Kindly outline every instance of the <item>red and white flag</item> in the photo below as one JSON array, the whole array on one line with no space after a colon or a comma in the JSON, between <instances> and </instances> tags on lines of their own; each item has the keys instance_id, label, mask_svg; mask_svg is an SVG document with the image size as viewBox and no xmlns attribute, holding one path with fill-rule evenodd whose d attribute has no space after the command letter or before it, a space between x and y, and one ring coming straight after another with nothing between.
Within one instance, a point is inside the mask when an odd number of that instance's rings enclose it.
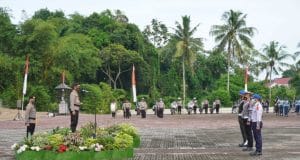
<instances>
[{"instance_id":1,"label":"red and white flag","mask_svg":"<svg viewBox=\"0 0 300 160\"><path fill-rule=\"evenodd\" d=\"M137 102L136 89L136 85L135 72L135 68L133 64L132 74L132 78L131 76L132 80L132 86L133 98L133 102Z\"/></svg>"},{"instance_id":2,"label":"red and white flag","mask_svg":"<svg viewBox=\"0 0 300 160\"><path fill-rule=\"evenodd\" d=\"M27 79L28 75L29 63L29 57L27 54L25 65L25 73L23 87L23 95L27 94L26 93L27 87Z\"/></svg>"}]
</instances>

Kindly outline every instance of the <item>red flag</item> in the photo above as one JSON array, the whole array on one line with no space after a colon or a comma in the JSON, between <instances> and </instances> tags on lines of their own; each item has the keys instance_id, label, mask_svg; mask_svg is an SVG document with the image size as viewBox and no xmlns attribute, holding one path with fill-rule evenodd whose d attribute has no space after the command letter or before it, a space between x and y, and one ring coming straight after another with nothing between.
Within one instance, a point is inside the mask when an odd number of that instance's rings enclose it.
<instances>
[{"instance_id":1,"label":"red flag","mask_svg":"<svg viewBox=\"0 0 300 160\"><path fill-rule=\"evenodd\" d=\"M27 55L25 65L25 73L24 77L23 90L23 95L27 94L26 93L27 87L27 79L29 67L29 55Z\"/></svg>"},{"instance_id":2,"label":"red flag","mask_svg":"<svg viewBox=\"0 0 300 160\"><path fill-rule=\"evenodd\" d=\"M132 74L132 78L131 76L132 80L132 84L133 98L133 102L137 102L136 89L136 85L135 72L135 68L133 64Z\"/></svg>"}]
</instances>

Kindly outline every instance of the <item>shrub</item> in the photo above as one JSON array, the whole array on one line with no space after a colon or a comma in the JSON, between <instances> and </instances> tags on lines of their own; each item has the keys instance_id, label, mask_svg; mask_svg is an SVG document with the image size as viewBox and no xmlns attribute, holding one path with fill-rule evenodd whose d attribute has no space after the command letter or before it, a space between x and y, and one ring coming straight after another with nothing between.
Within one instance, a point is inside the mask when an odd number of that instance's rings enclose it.
<instances>
[{"instance_id":1,"label":"shrub","mask_svg":"<svg viewBox=\"0 0 300 160\"><path fill-rule=\"evenodd\" d=\"M125 149L133 146L133 137L123 132L121 132L117 134L114 138L114 148L117 149Z\"/></svg>"}]
</instances>

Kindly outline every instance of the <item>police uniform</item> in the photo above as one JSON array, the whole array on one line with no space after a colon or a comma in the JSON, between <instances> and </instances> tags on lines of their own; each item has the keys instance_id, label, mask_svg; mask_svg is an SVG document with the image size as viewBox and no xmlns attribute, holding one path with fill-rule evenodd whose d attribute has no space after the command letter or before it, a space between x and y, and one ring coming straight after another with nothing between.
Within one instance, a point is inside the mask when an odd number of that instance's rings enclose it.
<instances>
[{"instance_id":1,"label":"police uniform","mask_svg":"<svg viewBox=\"0 0 300 160\"><path fill-rule=\"evenodd\" d=\"M297 114L298 115L299 115L300 105L300 100L296 100L295 103L295 111Z\"/></svg>"},{"instance_id":2,"label":"police uniform","mask_svg":"<svg viewBox=\"0 0 300 160\"><path fill-rule=\"evenodd\" d=\"M261 130L263 125L262 120L263 109L262 105L260 101L261 99L260 95L254 93L253 98L257 100L256 101L254 105L253 110L251 117L251 122L252 120L251 126L253 133L256 144L256 150L253 152L249 154L253 156L258 155L262 155L262 139Z\"/></svg>"},{"instance_id":3,"label":"police uniform","mask_svg":"<svg viewBox=\"0 0 300 160\"><path fill-rule=\"evenodd\" d=\"M192 100L188 102L188 114L191 114L191 112L194 106L194 101Z\"/></svg>"},{"instance_id":4,"label":"police uniform","mask_svg":"<svg viewBox=\"0 0 300 160\"><path fill-rule=\"evenodd\" d=\"M219 99L215 100L216 115L217 114L219 114L219 110L221 106L221 103Z\"/></svg>"},{"instance_id":5,"label":"police uniform","mask_svg":"<svg viewBox=\"0 0 300 160\"><path fill-rule=\"evenodd\" d=\"M245 93L245 92L246 91L243 90L239 91L239 93L241 100L238 106L238 120L239 124L242 137L243 141L240 145L239 143L239 147L246 147L247 145L247 138L245 128L245 124L244 126L242 115L244 102L243 97Z\"/></svg>"},{"instance_id":6,"label":"police uniform","mask_svg":"<svg viewBox=\"0 0 300 160\"><path fill-rule=\"evenodd\" d=\"M80 107L81 102L80 101L78 93L75 89L73 89L70 95L70 102L71 118L71 125L70 127L73 133L74 132L76 131L76 128L78 124L79 113ZM75 113L75 114L72 113L76 112Z\"/></svg>"},{"instance_id":7,"label":"police uniform","mask_svg":"<svg viewBox=\"0 0 300 160\"><path fill-rule=\"evenodd\" d=\"M209 103L208 100L205 100L203 103L203 109L205 110L205 114L209 113L208 112Z\"/></svg>"},{"instance_id":8,"label":"police uniform","mask_svg":"<svg viewBox=\"0 0 300 160\"><path fill-rule=\"evenodd\" d=\"M246 137L247 139L247 148L244 148L243 151L252 151L253 145L253 137L251 127L251 119L253 107L254 104L250 102L250 95L247 97L245 96L247 99L244 100L243 109L241 116L243 120L243 124L245 128Z\"/></svg>"},{"instance_id":9,"label":"police uniform","mask_svg":"<svg viewBox=\"0 0 300 160\"><path fill-rule=\"evenodd\" d=\"M157 103L157 108L158 110L157 115L159 118L163 118L163 114L165 106L164 102L161 100Z\"/></svg>"},{"instance_id":10,"label":"police uniform","mask_svg":"<svg viewBox=\"0 0 300 160\"><path fill-rule=\"evenodd\" d=\"M181 114L181 110L183 105L182 104L181 98L178 98L177 105L178 110L178 114Z\"/></svg>"},{"instance_id":11,"label":"police uniform","mask_svg":"<svg viewBox=\"0 0 300 160\"><path fill-rule=\"evenodd\" d=\"M171 115L175 114L175 113L177 106L177 102L175 101L174 100L171 104Z\"/></svg>"},{"instance_id":12,"label":"police uniform","mask_svg":"<svg viewBox=\"0 0 300 160\"><path fill-rule=\"evenodd\" d=\"M34 105L34 103L33 105L30 101L26 107L25 116L25 125L27 125L27 130L26 137L28 137L29 132L31 136L34 134L36 122L36 109Z\"/></svg>"},{"instance_id":13,"label":"police uniform","mask_svg":"<svg viewBox=\"0 0 300 160\"><path fill-rule=\"evenodd\" d=\"M145 100L141 100L143 101L139 102L139 106L141 114L141 118L146 118L146 111L148 107L147 102L146 104Z\"/></svg>"},{"instance_id":14,"label":"police uniform","mask_svg":"<svg viewBox=\"0 0 300 160\"><path fill-rule=\"evenodd\" d=\"M125 115L125 118L129 119L131 115L130 111L131 107L131 103L127 101L124 103L123 103L122 107L124 111Z\"/></svg>"},{"instance_id":15,"label":"police uniform","mask_svg":"<svg viewBox=\"0 0 300 160\"><path fill-rule=\"evenodd\" d=\"M111 113L112 113L112 117L115 118L117 106L116 102L112 102L110 105Z\"/></svg>"},{"instance_id":16,"label":"police uniform","mask_svg":"<svg viewBox=\"0 0 300 160\"><path fill-rule=\"evenodd\" d=\"M193 108L194 114L196 114L198 106L197 101L196 99L193 100L194 104L193 102Z\"/></svg>"}]
</instances>

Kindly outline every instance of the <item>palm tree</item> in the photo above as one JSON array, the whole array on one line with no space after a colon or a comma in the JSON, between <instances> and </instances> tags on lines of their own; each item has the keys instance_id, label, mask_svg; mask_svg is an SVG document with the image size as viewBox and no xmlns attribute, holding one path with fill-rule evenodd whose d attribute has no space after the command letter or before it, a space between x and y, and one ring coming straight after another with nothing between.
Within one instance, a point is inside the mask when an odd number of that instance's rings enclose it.
<instances>
[{"instance_id":1,"label":"palm tree","mask_svg":"<svg viewBox=\"0 0 300 160\"><path fill-rule=\"evenodd\" d=\"M246 26L246 22L245 20L247 15L237 11L235 11L231 10L226 12L222 15L222 19L226 22L222 25L213 25L210 32L210 35L214 36L215 41L218 43L217 48L224 51L227 46L227 57L228 65L227 86L227 90L229 93L229 77L230 65L231 57L235 57L236 54L239 60L240 59L242 58L244 53L243 50L243 45L249 48L253 48L253 45L250 38L254 36L254 31L257 30L253 27L248 27Z\"/></svg>"},{"instance_id":2,"label":"palm tree","mask_svg":"<svg viewBox=\"0 0 300 160\"><path fill-rule=\"evenodd\" d=\"M185 105L186 92L186 88L185 69L186 65L192 69L193 69L193 63L195 62L196 58L196 52L200 50L203 46L202 42L200 38L192 38L193 35L196 31L199 24L192 28L191 29L190 22L191 24L190 16L182 16L182 24L178 23L180 22L175 22L176 27L175 30L175 37L178 41L176 45L176 52L175 57L180 57L182 60L182 64L183 84L183 105Z\"/></svg>"},{"instance_id":3,"label":"palm tree","mask_svg":"<svg viewBox=\"0 0 300 160\"><path fill-rule=\"evenodd\" d=\"M259 65L261 69L263 69L267 70L265 80L266 82L268 77L269 77L269 83L271 84L272 77L272 73L274 73L278 76L279 72L283 71L283 68L281 67L290 67L290 64L283 62L282 61L290 57L294 59L293 55L288 54L285 50L286 47L282 45L279 44L279 42L273 41L272 41L268 44L270 45L264 45L263 50L263 52L266 54L261 54L260 56L262 61ZM271 87L269 87L269 98L271 101ZM269 72L268 70L269 68Z\"/></svg>"}]
</instances>

